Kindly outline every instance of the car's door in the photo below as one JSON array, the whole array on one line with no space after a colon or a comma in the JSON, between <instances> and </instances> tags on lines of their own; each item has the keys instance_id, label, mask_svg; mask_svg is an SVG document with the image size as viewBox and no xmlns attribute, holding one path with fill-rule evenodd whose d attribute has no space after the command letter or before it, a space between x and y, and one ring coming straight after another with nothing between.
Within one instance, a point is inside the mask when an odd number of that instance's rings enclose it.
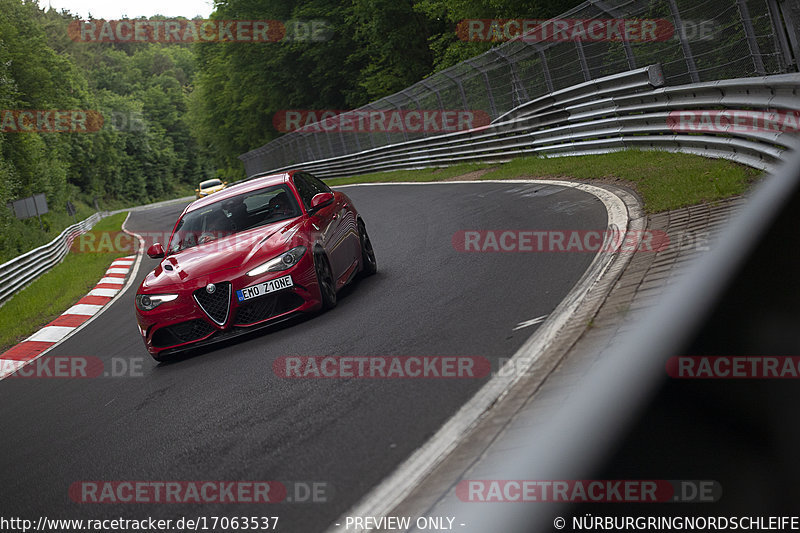
<instances>
[{"instance_id":1,"label":"car's door","mask_svg":"<svg viewBox=\"0 0 800 533\"><path fill-rule=\"evenodd\" d=\"M341 232L340 228L342 219L340 213L341 207L335 198L333 203L320 209L313 214L310 221L320 237L320 241L328 256L334 278L338 279L347 268L340 249ZM319 190L319 186L311 181L306 173L296 173L293 177L294 183L300 197L307 211L311 209L311 199L320 192L329 192L329 190Z\"/></svg>"},{"instance_id":2,"label":"car's door","mask_svg":"<svg viewBox=\"0 0 800 533\"><path fill-rule=\"evenodd\" d=\"M335 217L338 223L335 242L337 261L341 262L341 270L340 275L347 273L350 269L355 267L361 255L361 248L354 208L350 204L349 198L343 193L334 191L319 179L304 171L303 176L315 189L317 193L328 192L333 193L335 197L334 204L336 211Z\"/></svg>"}]
</instances>

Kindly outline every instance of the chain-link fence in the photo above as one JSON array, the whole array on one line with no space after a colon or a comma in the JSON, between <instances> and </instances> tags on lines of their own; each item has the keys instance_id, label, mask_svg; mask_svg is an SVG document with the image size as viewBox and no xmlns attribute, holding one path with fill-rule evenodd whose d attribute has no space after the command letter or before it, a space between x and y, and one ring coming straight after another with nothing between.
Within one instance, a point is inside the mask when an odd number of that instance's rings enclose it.
<instances>
[{"instance_id":1,"label":"chain-link fence","mask_svg":"<svg viewBox=\"0 0 800 533\"><path fill-rule=\"evenodd\" d=\"M564 20L597 20L626 19L659 21L658 39L581 39L559 40L515 39L429 77L408 88L358 109L363 114L378 111L407 113L416 110L448 110L483 111L492 121L516 107L537 97L587 81L655 63L661 63L666 85L673 85L798 71L800 52L800 0L590 0L557 18ZM286 166L340 156L442 133L427 131L411 131L407 128L359 129L312 127L302 131L294 131L239 157L245 164L249 176Z\"/></svg>"}]
</instances>

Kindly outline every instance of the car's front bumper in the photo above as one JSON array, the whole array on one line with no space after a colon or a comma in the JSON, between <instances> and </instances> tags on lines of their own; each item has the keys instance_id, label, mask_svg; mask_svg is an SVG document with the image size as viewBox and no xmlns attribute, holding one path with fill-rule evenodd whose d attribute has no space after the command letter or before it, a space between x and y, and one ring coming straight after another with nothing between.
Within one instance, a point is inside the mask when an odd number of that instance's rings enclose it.
<instances>
[{"instance_id":1,"label":"car's front bumper","mask_svg":"<svg viewBox=\"0 0 800 533\"><path fill-rule=\"evenodd\" d=\"M149 312L136 308L138 326L147 350L153 355L165 354L215 342L245 333L255 328L280 322L299 313L314 311L321 307L320 291L316 279L312 256L308 253L292 268L279 272L269 272L261 276L251 277L243 273L231 278L230 271L223 271L186 282L175 291L179 296L175 301L163 303ZM242 302L237 301L236 291L256 284L288 275L292 276L293 286ZM210 297L203 293L210 282L217 287L216 292L224 293L225 297Z\"/></svg>"}]
</instances>

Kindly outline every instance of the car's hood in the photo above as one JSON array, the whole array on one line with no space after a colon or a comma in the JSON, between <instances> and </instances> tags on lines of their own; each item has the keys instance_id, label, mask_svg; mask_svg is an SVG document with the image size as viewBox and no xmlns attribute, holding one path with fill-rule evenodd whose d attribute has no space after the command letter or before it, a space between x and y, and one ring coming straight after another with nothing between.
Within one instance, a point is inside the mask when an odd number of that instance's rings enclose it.
<instances>
[{"instance_id":1,"label":"car's hood","mask_svg":"<svg viewBox=\"0 0 800 533\"><path fill-rule=\"evenodd\" d=\"M302 223L302 218L297 218L281 221L238 233L187 249L175 254L169 255L145 278L142 287L152 289L180 284L226 270L237 270L246 271L270 259L290 247L290 241Z\"/></svg>"}]
</instances>

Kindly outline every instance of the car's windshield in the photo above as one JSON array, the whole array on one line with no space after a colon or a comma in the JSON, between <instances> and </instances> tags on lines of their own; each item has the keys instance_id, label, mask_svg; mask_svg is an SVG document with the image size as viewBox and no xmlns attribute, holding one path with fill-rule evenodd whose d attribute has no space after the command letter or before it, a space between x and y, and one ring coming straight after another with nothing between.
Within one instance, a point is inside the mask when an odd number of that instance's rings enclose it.
<instances>
[{"instance_id":1,"label":"car's windshield","mask_svg":"<svg viewBox=\"0 0 800 533\"><path fill-rule=\"evenodd\" d=\"M178 222L169 243L168 253L174 253L249 229L299 216L300 210L293 193L286 184L282 184L252 191L218 201L201 208L186 213Z\"/></svg>"},{"instance_id":2,"label":"car's windshield","mask_svg":"<svg viewBox=\"0 0 800 533\"><path fill-rule=\"evenodd\" d=\"M214 187L221 185L223 183L218 179L211 179L213 180L208 180L200 183L200 188L203 189Z\"/></svg>"}]
</instances>

